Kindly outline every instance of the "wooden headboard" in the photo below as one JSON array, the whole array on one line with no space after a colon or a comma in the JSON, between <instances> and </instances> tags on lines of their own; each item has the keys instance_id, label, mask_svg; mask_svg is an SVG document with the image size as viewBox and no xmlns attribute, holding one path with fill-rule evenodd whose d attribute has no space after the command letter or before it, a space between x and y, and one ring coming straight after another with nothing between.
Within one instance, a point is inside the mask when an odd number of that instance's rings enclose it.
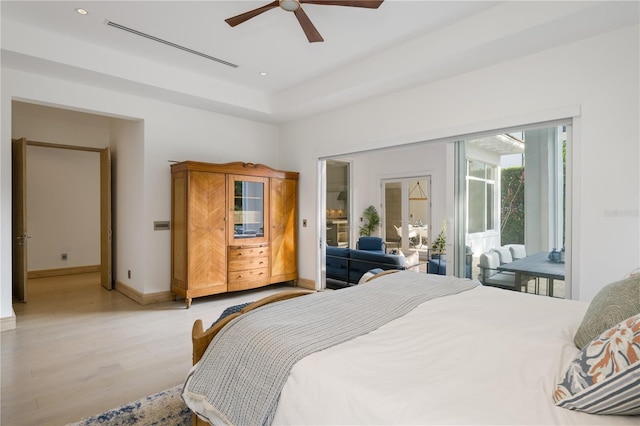
<instances>
[{"instance_id":1,"label":"wooden headboard","mask_svg":"<svg viewBox=\"0 0 640 426\"><path fill-rule=\"evenodd\" d=\"M192 329L193 357L193 364L197 363L202 357L208 346L217 333L229 322L238 316L264 305L305 295L315 293L315 291L307 290L288 290L265 297L248 305L238 312L229 315L217 322L205 331L203 327L202 320L196 320Z\"/></svg>"}]
</instances>

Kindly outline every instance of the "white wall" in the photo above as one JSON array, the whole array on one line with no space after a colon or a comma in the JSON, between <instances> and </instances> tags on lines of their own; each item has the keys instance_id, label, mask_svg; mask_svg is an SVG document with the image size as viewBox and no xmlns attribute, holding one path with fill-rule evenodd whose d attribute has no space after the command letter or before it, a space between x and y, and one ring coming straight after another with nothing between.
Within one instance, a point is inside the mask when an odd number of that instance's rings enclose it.
<instances>
[{"instance_id":1,"label":"white wall","mask_svg":"<svg viewBox=\"0 0 640 426\"><path fill-rule=\"evenodd\" d=\"M100 174L99 153L32 146L27 147L27 227L29 235L27 259L29 271L100 264L99 180ZM20 102L12 102L12 138L24 137L31 141L95 148L103 148L109 145L109 119L104 117ZM64 252L68 253L68 261L62 261L60 255Z\"/></svg>"},{"instance_id":2,"label":"white wall","mask_svg":"<svg viewBox=\"0 0 640 426\"><path fill-rule=\"evenodd\" d=\"M625 275L640 265L639 168L640 150L638 141L639 119L639 28L634 26L455 77L372 100L284 126L282 149L290 154L289 163L306 172L300 179L300 217L309 219L309 227L300 230L300 253L314 253L318 239L316 180L317 158L380 147L449 137L552 119L564 118L573 111L580 111L575 121L575 142L571 152L573 196L572 225L573 229L572 260L573 298L590 300L602 286ZM301 255L300 276L310 278L315 276L315 257ZM434 223L438 223L438 216L451 216L453 202L449 201L444 211L434 211ZM453 186L446 182L447 198L452 200ZM604 268L602 260L603 250L611 253ZM609 211L621 211L621 215L613 216Z\"/></svg>"},{"instance_id":3,"label":"white wall","mask_svg":"<svg viewBox=\"0 0 640 426\"><path fill-rule=\"evenodd\" d=\"M278 144L279 138L279 131L277 127L222 115L166 104L161 104L152 109L153 114L147 114L145 118L144 173L144 189L142 194L144 202L144 218L139 234L145 243L143 270L148 274L144 278L144 293L150 293L169 290L170 280L170 232L153 231L153 222L157 220L170 220L170 160L194 160L206 162L223 163L234 161L241 161L266 164L274 168L280 168L282 160Z\"/></svg>"},{"instance_id":4,"label":"white wall","mask_svg":"<svg viewBox=\"0 0 640 426\"><path fill-rule=\"evenodd\" d=\"M11 300L11 126L11 99L20 100L131 120L142 120L143 130L116 125L110 130L108 144L115 143L115 159L122 167L116 165L116 171L126 175L116 177L118 210L116 219L119 229L127 229L126 233L116 231L118 247L130 247L126 257L116 250L116 279L127 283L126 275L122 276L122 271L132 269L132 278L128 285L143 293L150 293L170 290L170 236L168 232L153 231L154 220L170 220L170 181L169 160L193 160L215 162L243 161L267 164L276 168L284 167L278 146L279 129L274 126L184 107L9 69L2 68L1 114L2 118L0 156L1 195L0 200L0 318L12 317ZM127 143L142 144L135 148ZM111 137L123 140L111 141Z\"/></svg>"},{"instance_id":5,"label":"white wall","mask_svg":"<svg viewBox=\"0 0 640 426\"><path fill-rule=\"evenodd\" d=\"M447 174L447 162L446 143L431 142L415 146L398 148L391 150L381 150L350 155L347 157L353 160L354 182L353 186L354 206L354 226L352 226L352 241L357 241L359 234L360 218L364 209L373 203L381 214L382 190L379 184L382 179L422 176L430 175L432 184L430 198L433 210L431 227L433 231L439 232L445 210L446 196L445 185ZM395 234L386 238L388 239L397 238ZM381 235L382 230L380 228L376 234Z\"/></svg>"},{"instance_id":6,"label":"white wall","mask_svg":"<svg viewBox=\"0 0 640 426\"><path fill-rule=\"evenodd\" d=\"M144 281L144 273L140 259L146 245L139 230L143 228L144 218L144 200L142 196L144 182L143 177L144 151L144 122L140 120L127 120L111 119L110 138L112 168L112 235L113 269L115 279L133 288L139 288ZM139 238L130 238L137 234ZM129 279L128 271L132 272Z\"/></svg>"},{"instance_id":7,"label":"white wall","mask_svg":"<svg viewBox=\"0 0 640 426\"><path fill-rule=\"evenodd\" d=\"M577 110L575 143L572 149L573 178L573 266L574 296L587 301L605 284L624 275L640 264L639 162L639 29L635 26L457 76L374 99L312 118L278 127L173 105L129 95L2 68L0 172L0 317L11 316L11 152L11 99L20 99L119 117L143 120L143 160L141 172L126 171L139 181L127 182L143 200L137 211L118 219L119 227L132 220L132 233L118 236L119 244L141 247L127 259L117 258L118 265L131 265L134 274L131 286L145 293L166 290L169 285L169 233L153 232L153 220L167 220L170 216L170 179L167 160L238 161L260 162L279 168L300 171L300 218L309 220L309 227L299 229L300 254L299 269L301 279L315 279L317 245L320 229L317 219L317 158L409 143L433 140L554 118L564 118ZM449 170L444 178L445 208L434 212L433 222L453 214L452 185ZM445 163L452 164L452 150L447 146ZM602 252L607 250L607 267L602 267Z\"/></svg>"},{"instance_id":8,"label":"white wall","mask_svg":"<svg viewBox=\"0 0 640 426\"><path fill-rule=\"evenodd\" d=\"M34 146L27 146L27 229L29 237L27 244L27 266L29 271L85 266L100 265L100 153L93 152ZM67 255L67 260L62 259L63 252Z\"/></svg>"}]
</instances>

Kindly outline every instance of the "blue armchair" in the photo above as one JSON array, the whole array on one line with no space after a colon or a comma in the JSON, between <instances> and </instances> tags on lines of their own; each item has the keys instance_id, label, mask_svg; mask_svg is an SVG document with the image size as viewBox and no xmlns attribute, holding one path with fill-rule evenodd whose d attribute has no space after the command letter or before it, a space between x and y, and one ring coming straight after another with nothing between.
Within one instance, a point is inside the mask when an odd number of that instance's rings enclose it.
<instances>
[{"instance_id":1,"label":"blue armchair","mask_svg":"<svg viewBox=\"0 0 640 426\"><path fill-rule=\"evenodd\" d=\"M356 249L359 250L372 251L386 253L386 246L384 241L379 237L368 237L364 236L359 238L358 242L356 244Z\"/></svg>"}]
</instances>

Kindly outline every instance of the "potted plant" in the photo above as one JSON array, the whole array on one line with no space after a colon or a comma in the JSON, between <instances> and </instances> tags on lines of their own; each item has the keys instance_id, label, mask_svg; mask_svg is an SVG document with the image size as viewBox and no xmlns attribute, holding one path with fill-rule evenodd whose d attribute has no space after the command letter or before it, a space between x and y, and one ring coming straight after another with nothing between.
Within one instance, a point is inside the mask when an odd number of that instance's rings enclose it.
<instances>
[{"instance_id":1,"label":"potted plant","mask_svg":"<svg viewBox=\"0 0 640 426\"><path fill-rule=\"evenodd\" d=\"M360 236L371 236L372 233L374 233L380 224L380 218L376 209L372 204L365 209L363 213L363 218L367 222L360 227Z\"/></svg>"},{"instance_id":2,"label":"potted plant","mask_svg":"<svg viewBox=\"0 0 640 426\"><path fill-rule=\"evenodd\" d=\"M444 219L441 231L433 242L431 249L432 253L431 252L431 257L435 259L439 259L445 254L446 248L446 222Z\"/></svg>"}]
</instances>

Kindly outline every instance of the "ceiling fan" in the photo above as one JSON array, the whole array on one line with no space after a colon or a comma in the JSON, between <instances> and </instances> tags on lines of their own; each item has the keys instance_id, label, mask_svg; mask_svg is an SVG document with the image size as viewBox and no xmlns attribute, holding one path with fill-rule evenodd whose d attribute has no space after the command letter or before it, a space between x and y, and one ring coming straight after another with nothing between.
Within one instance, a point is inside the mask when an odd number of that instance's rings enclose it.
<instances>
[{"instance_id":1,"label":"ceiling fan","mask_svg":"<svg viewBox=\"0 0 640 426\"><path fill-rule=\"evenodd\" d=\"M323 42L323 39L302 8L301 4L308 4L327 5L357 7L375 9L382 4L384 0L276 0L268 4L225 20L232 28L252 18L269 10L279 7L286 11L293 12L298 20L310 43L317 42Z\"/></svg>"}]
</instances>

